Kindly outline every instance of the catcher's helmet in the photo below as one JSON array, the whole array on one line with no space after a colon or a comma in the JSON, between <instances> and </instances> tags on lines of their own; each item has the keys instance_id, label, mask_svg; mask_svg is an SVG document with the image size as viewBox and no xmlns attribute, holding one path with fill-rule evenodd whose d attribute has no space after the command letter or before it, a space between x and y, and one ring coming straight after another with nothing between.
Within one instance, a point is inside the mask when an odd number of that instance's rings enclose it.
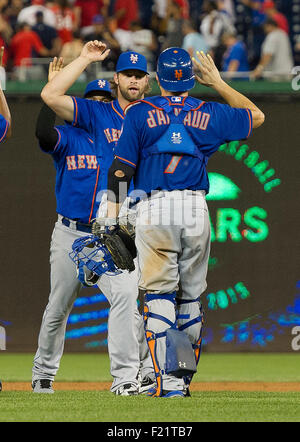
<instances>
[{"instance_id":1,"label":"catcher's helmet","mask_svg":"<svg viewBox=\"0 0 300 442\"><path fill-rule=\"evenodd\" d=\"M192 89L195 83L195 76L193 72L193 67L191 58L187 51L178 47L171 47L162 52L159 57L157 67L157 73L160 84L165 90L173 92L183 92Z\"/></svg>"},{"instance_id":2,"label":"catcher's helmet","mask_svg":"<svg viewBox=\"0 0 300 442\"><path fill-rule=\"evenodd\" d=\"M81 237L75 240L72 246L72 251L69 255L71 259L76 265L78 278L83 285L88 286L93 286L102 274L106 273L111 276L120 274L121 270L117 269L107 248L102 243L98 237L94 235L90 235L83 237Z\"/></svg>"}]
</instances>

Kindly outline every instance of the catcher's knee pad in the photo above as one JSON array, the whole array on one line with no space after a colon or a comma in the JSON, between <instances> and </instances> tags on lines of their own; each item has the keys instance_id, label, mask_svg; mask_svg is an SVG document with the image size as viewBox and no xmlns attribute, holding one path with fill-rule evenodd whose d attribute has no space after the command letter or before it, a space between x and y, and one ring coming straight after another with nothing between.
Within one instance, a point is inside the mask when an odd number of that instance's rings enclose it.
<instances>
[{"instance_id":1,"label":"catcher's knee pad","mask_svg":"<svg viewBox=\"0 0 300 442\"><path fill-rule=\"evenodd\" d=\"M162 374L169 374L181 378L184 376L192 375L196 370L195 360L192 347L187 335L181 331L177 329L176 313L175 309L176 305L176 299L175 301L176 292L169 294L162 294L158 295L152 294L146 294L145 299L144 314L145 330L147 342L152 359L157 382L157 388L155 396L160 396L163 388L162 383ZM165 343L158 341L163 338ZM161 349L164 344L164 351L157 349Z\"/></svg>"},{"instance_id":2,"label":"catcher's knee pad","mask_svg":"<svg viewBox=\"0 0 300 442\"><path fill-rule=\"evenodd\" d=\"M178 329L185 332L188 336L194 350L196 364L198 364L200 357L202 345L203 314L202 306L200 302L200 297L195 300L176 299L177 305L177 315Z\"/></svg>"}]
</instances>

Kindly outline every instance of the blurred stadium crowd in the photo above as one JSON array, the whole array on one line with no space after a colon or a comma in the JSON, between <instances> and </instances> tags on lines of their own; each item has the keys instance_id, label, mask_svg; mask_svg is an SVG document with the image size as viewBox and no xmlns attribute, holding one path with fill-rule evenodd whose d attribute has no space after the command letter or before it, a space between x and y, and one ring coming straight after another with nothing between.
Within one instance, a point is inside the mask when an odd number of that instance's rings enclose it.
<instances>
[{"instance_id":1,"label":"blurred stadium crowd","mask_svg":"<svg viewBox=\"0 0 300 442\"><path fill-rule=\"evenodd\" d=\"M9 78L19 80L46 79L49 59L55 56L62 56L66 65L79 55L85 42L91 40L102 40L111 48L111 56L100 66L101 73L113 71L119 55L122 51L135 50L145 55L148 61L150 71L154 71L158 54L166 47L179 46L189 51L191 55L197 50L210 51L219 69L229 78L246 80L267 77L271 79L286 79L290 74L293 66L300 64L300 0L171 0L16 0L0 0L0 44L6 48L4 62Z\"/></svg>"}]
</instances>

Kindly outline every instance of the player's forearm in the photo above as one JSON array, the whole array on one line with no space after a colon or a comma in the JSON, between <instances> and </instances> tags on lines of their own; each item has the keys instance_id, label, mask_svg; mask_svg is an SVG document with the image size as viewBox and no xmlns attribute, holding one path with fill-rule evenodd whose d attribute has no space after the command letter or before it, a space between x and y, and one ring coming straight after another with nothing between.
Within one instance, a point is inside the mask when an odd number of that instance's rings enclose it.
<instances>
[{"instance_id":1,"label":"player's forearm","mask_svg":"<svg viewBox=\"0 0 300 442\"><path fill-rule=\"evenodd\" d=\"M67 121L73 121L74 107L72 98L66 95L66 93L90 63L88 59L80 56L63 69L49 82L46 85L42 91L41 96L43 100L58 116Z\"/></svg>"},{"instance_id":2,"label":"player's forearm","mask_svg":"<svg viewBox=\"0 0 300 442\"><path fill-rule=\"evenodd\" d=\"M253 128L256 128L262 125L265 119L264 113L250 100L248 98L231 87L225 82L221 80L217 82L212 86L214 90L219 93L226 102L232 107L237 108L241 108L250 109L252 113L253 123Z\"/></svg>"},{"instance_id":3,"label":"player's forearm","mask_svg":"<svg viewBox=\"0 0 300 442\"><path fill-rule=\"evenodd\" d=\"M85 57L79 56L73 61L62 69L44 88L42 93L47 96L51 94L58 96L64 95L80 76L90 63L90 61Z\"/></svg>"},{"instance_id":4,"label":"player's forearm","mask_svg":"<svg viewBox=\"0 0 300 442\"><path fill-rule=\"evenodd\" d=\"M9 108L7 103L6 98L0 86L0 114L8 121L9 125L6 136L6 138L9 138L11 135L11 116Z\"/></svg>"},{"instance_id":5,"label":"player's forearm","mask_svg":"<svg viewBox=\"0 0 300 442\"><path fill-rule=\"evenodd\" d=\"M66 93L75 82L90 63L90 61L85 57L80 56L63 69L49 82L45 86L42 91L41 96L44 102L60 117L68 121L72 121L74 106L71 97L65 95Z\"/></svg>"}]
</instances>

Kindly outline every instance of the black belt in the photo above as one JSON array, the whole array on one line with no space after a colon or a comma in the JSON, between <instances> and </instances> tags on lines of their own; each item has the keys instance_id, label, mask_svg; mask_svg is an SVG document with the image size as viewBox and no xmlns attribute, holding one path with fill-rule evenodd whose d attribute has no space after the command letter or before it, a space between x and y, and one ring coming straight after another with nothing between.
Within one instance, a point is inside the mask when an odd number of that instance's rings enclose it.
<instances>
[{"instance_id":1,"label":"black belt","mask_svg":"<svg viewBox=\"0 0 300 442\"><path fill-rule=\"evenodd\" d=\"M79 222L80 221L72 221L65 217L64 216L61 220L61 221L65 226L70 227L70 225L74 223L75 224L76 230L88 233L92 233L92 225Z\"/></svg>"}]
</instances>

